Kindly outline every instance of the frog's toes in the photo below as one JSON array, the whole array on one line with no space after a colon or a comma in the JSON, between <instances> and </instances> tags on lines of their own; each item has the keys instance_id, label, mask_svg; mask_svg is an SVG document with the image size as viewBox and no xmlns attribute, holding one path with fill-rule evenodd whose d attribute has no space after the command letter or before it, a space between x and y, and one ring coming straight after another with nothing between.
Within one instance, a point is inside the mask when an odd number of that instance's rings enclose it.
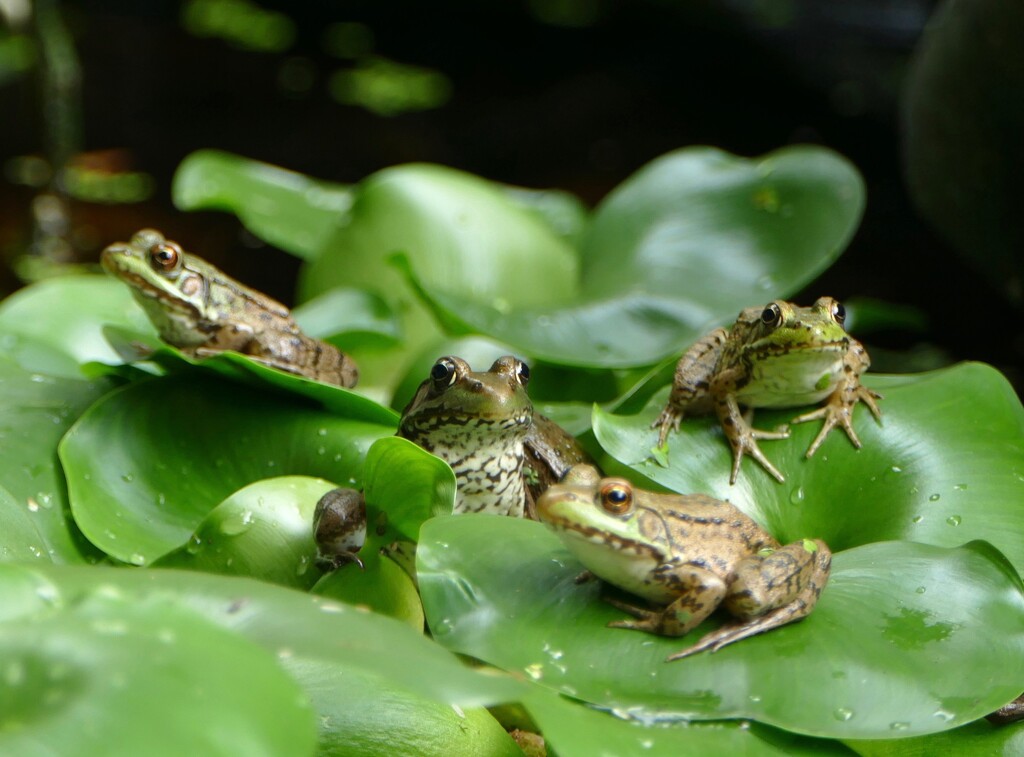
<instances>
[{"instance_id":1,"label":"frog's toes","mask_svg":"<svg viewBox=\"0 0 1024 757\"><path fill-rule=\"evenodd\" d=\"M658 634L662 633L662 627L665 613L644 608L610 597L603 597L604 601L612 606L633 616L634 620L627 619L612 621L606 625L611 628L619 628L643 631Z\"/></svg>"},{"instance_id":2,"label":"frog's toes","mask_svg":"<svg viewBox=\"0 0 1024 757\"><path fill-rule=\"evenodd\" d=\"M652 423L650 428L659 429L658 447L663 449L666 445L667 439L670 432L678 432L682 418L682 413L669 405L664 408L656 419Z\"/></svg>"}]
</instances>

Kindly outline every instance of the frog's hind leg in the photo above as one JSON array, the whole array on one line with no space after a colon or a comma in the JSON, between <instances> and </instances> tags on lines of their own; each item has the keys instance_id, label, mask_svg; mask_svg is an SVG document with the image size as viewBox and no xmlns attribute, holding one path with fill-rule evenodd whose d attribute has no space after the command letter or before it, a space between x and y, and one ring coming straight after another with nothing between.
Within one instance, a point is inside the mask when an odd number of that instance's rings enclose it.
<instances>
[{"instance_id":1,"label":"frog's hind leg","mask_svg":"<svg viewBox=\"0 0 1024 757\"><path fill-rule=\"evenodd\" d=\"M611 605L632 615L637 620L624 620L609 622L609 627L639 630L666 636L682 636L694 628L710 615L726 596L727 586L718 575L700 566L667 563L662 566L667 584L678 597L663 609L653 610L644 608L610 597L603 598Z\"/></svg>"},{"instance_id":2,"label":"frog's hind leg","mask_svg":"<svg viewBox=\"0 0 1024 757\"><path fill-rule=\"evenodd\" d=\"M803 540L775 550L770 555L754 555L743 560L737 567L736 577L723 604L728 611L739 619L725 625L706 635L694 645L668 657L668 661L679 659L705 650L716 651L729 644L803 618L812 611L828 579L831 562L831 552L825 543L819 540Z\"/></svg>"}]
</instances>

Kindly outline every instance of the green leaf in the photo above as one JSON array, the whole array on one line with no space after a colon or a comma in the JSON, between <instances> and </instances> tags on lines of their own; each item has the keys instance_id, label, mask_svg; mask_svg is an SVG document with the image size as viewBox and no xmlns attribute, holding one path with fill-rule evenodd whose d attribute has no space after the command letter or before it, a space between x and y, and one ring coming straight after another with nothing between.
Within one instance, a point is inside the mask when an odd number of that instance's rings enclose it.
<instances>
[{"instance_id":1,"label":"green leaf","mask_svg":"<svg viewBox=\"0 0 1024 757\"><path fill-rule=\"evenodd\" d=\"M27 369L65 378L82 378L80 365L92 361L110 364L119 364L124 362L108 343L103 334L103 326L108 324L155 337L156 332L141 309L133 300L128 287L110 277L95 275L73 275L44 280L22 289L0 303L0 352L9 356Z\"/></svg>"},{"instance_id":2,"label":"green leaf","mask_svg":"<svg viewBox=\"0 0 1024 757\"><path fill-rule=\"evenodd\" d=\"M4 660L4 674L0 679L0 750L6 754L31 755L123 753L168 753L297 755L314 753L316 733L313 710L295 681L278 664L276 655L162 597L129 598L103 582L79 592L73 602L41 574L19 573L13 565L0 567L0 593L26 611L0 622L0 655ZM30 587L45 600L33 606L24 593ZM32 587L26 577L37 577Z\"/></svg>"},{"instance_id":3,"label":"green leaf","mask_svg":"<svg viewBox=\"0 0 1024 757\"><path fill-rule=\"evenodd\" d=\"M450 705L468 708L516 698L522 694L522 685L504 676L475 672L434 643L396 621L332 601L246 579L178 571L96 568L31 570L18 566L0 566L0 620L15 628L33 614L52 613L54 627L92 597L111 598L156 620L181 618L186 633L194 636L213 624L242 651L206 665L203 653L171 670L150 666L148 653L123 662L118 658L104 672L105 680L117 680L123 672L147 677L139 687L126 689L125 697L133 693L141 713L132 726L143 727L155 718L177 724L180 711L192 715L188 726L178 725L183 734L192 734L207 718L196 714L187 696L138 696L149 688L174 690L197 675L200 681L223 664L235 666L217 677L230 689L247 689L226 695L225 706L240 699L264 694L262 686L248 690L256 682L238 656L255 644L297 682L315 709L319 731L319 753L371 755L394 753L385 744L422 744L422 749L406 750L431 755L508 753L508 736L483 712L466 710L465 716ZM68 632L66 650L81 657L90 653L94 636L109 630L113 644L124 622L80 635ZM254 734L276 726L280 718L273 712L260 712L249 719ZM218 753L266 753L248 748L244 734ZM276 690L298 705L303 699L286 678ZM124 730L116 726L102 731L108 748L110 735ZM298 739L287 754L303 751L304 739ZM0 635L0 659L10 660ZM114 708L111 713L137 712L132 708ZM158 743L138 753L161 751ZM162 723L154 722L152 731L161 734ZM268 697L268 707L278 701L274 694Z\"/></svg>"},{"instance_id":4,"label":"green leaf","mask_svg":"<svg viewBox=\"0 0 1024 757\"><path fill-rule=\"evenodd\" d=\"M932 757L939 755L1015 755L1024 753L1024 722L1011 725L996 726L983 719L956 729L937 734L906 739L861 741L851 740L845 743L863 757Z\"/></svg>"},{"instance_id":5,"label":"green leaf","mask_svg":"<svg viewBox=\"0 0 1024 757\"><path fill-rule=\"evenodd\" d=\"M50 560L47 545L33 520L30 509L18 501L7 489L0 486L0 562L27 562L35 560Z\"/></svg>"},{"instance_id":6,"label":"green leaf","mask_svg":"<svg viewBox=\"0 0 1024 757\"><path fill-rule=\"evenodd\" d=\"M418 552L418 576L428 621L435 638L448 648L531 678L568 695L638 718L749 718L794 732L830 738L874 738L931 733L973 720L1016 696L1024 677L1024 599L1020 579L1001 555L981 541L954 550L904 542L872 544L835 555L830 581L809 618L709 653L667 664L664 659L710 629L706 623L685 638L669 638L605 626L624 614L600 600L601 582L576 583L582 567L542 524L505 518L464 515L433 520L424 526Z\"/></svg>"},{"instance_id":7,"label":"green leaf","mask_svg":"<svg viewBox=\"0 0 1024 757\"><path fill-rule=\"evenodd\" d=\"M179 166L173 179L172 194L175 205L182 210L222 210L234 213L254 235L307 261L319 255L353 201L351 189L347 186L314 179L304 175L221 151L206 149L191 153Z\"/></svg>"},{"instance_id":8,"label":"green leaf","mask_svg":"<svg viewBox=\"0 0 1024 757\"><path fill-rule=\"evenodd\" d=\"M339 288L329 291L297 307L292 314L298 324L308 335L326 340L343 350L354 344L361 346L392 347L401 339L401 330L398 318L383 299L364 290Z\"/></svg>"},{"instance_id":9,"label":"green leaf","mask_svg":"<svg viewBox=\"0 0 1024 757\"><path fill-rule=\"evenodd\" d=\"M319 498L336 485L322 479L303 476L283 476L255 482L235 492L208 514L186 545L156 561L155 567L174 567L250 577L299 589L309 589L319 578L319 573L313 566L316 551L312 531L314 509Z\"/></svg>"},{"instance_id":10,"label":"green leaf","mask_svg":"<svg viewBox=\"0 0 1024 757\"><path fill-rule=\"evenodd\" d=\"M548 746L561 757L587 757L598 754L619 755L642 755L673 757L680 755L746 755L750 757L804 755L815 757L850 755L849 751L837 743L803 737L751 723L729 722L660 723L656 725L628 719L593 709L540 690L532 692L525 700L527 708L541 730Z\"/></svg>"},{"instance_id":11,"label":"green leaf","mask_svg":"<svg viewBox=\"0 0 1024 757\"><path fill-rule=\"evenodd\" d=\"M101 555L82 535L71 521L65 482L56 454L56 448L60 438L82 412L110 388L107 381L90 382L31 373L5 358L0 358L0 484L12 496L4 505L5 530L16 528L24 534L26 514L37 537L24 542L17 540L12 530L6 532L4 542L11 558L29 559L27 552L43 544L43 557L58 563L95 562Z\"/></svg>"},{"instance_id":12,"label":"green leaf","mask_svg":"<svg viewBox=\"0 0 1024 757\"><path fill-rule=\"evenodd\" d=\"M364 454L374 440L394 432L392 427L326 412L297 399L207 377L181 375L139 381L109 394L85 413L66 435L59 449L67 480L72 511L79 527L94 544L116 559L144 565L185 544L209 512L233 492L254 481L273 476L298 474L326 478L342 484L358 485Z\"/></svg>"},{"instance_id":13,"label":"green leaf","mask_svg":"<svg viewBox=\"0 0 1024 757\"><path fill-rule=\"evenodd\" d=\"M790 147L750 161L712 148L686 148L658 157L613 191L595 211L582 243L583 275L580 298L547 299L531 307L460 296L461 289L432 282L416 266L404 271L414 289L452 333L482 333L556 364L609 367L626 367L654 363L696 339L710 326L731 321L742 308L799 290L838 258L857 226L864 206L864 186L854 166L823 147Z\"/></svg>"},{"instance_id":14,"label":"green leaf","mask_svg":"<svg viewBox=\"0 0 1024 757\"><path fill-rule=\"evenodd\" d=\"M187 355L176 348L162 342L155 336L151 337L112 327L104 330L108 339L124 354L136 352L139 359L143 358L162 367L169 373L196 371L238 381L259 389L271 390L292 398L308 398L332 412L346 417L384 425L397 425L398 415L387 408L352 390L320 382L267 366L246 355L229 351L198 359Z\"/></svg>"},{"instance_id":15,"label":"green leaf","mask_svg":"<svg viewBox=\"0 0 1024 757\"><path fill-rule=\"evenodd\" d=\"M1024 572L1024 511L1006 504L1024 501L1024 409L1004 377L988 365L969 362L934 372L903 376L867 375L866 384L882 393L880 425L862 406L855 411L854 426L864 446L856 451L841 430L834 430L812 459L804 455L821 422L793 425L790 439L762 442L762 450L788 479L779 485L750 458L744 459L736 485L728 485L732 454L713 416L683 420L680 432L669 437L667 467L655 463L650 454L658 435L649 426L667 399L667 389L656 395L644 411L635 416L614 416L595 409L594 428L598 441L612 456L673 491L707 493L732 502L784 542L804 537L821 537L836 551L875 541L903 539L951 547L976 538L990 541ZM755 426L769 430L799 414L799 408L782 411L756 411Z\"/></svg>"},{"instance_id":16,"label":"green leaf","mask_svg":"<svg viewBox=\"0 0 1024 757\"><path fill-rule=\"evenodd\" d=\"M423 628L423 611L416 588L407 572L381 553L395 542L406 542L409 550L418 539L421 524L435 515L451 513L454 505L456 485L454 474L446 463L405 439L389 436L375 442L368 452L364 469L366 509L368 526L365 544L359 554L365 566L360 571L357 566L347 565L326 575L314 587L314 592L371 608L375 610L404 620L417 629Z\"/></svg>"}]
</instances>

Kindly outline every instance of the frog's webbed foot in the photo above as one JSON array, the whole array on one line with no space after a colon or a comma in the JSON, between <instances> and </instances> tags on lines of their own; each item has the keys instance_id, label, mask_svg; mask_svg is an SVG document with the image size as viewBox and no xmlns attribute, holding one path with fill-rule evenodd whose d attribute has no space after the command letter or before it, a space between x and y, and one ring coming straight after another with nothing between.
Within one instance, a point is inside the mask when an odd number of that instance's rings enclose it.
<instances>
[{"instance_id":1,"label":"frog's webbed foot","mask_svg":"<svg viewBox=\"0 0 1024 757\"><path fill-rule=\"evenodd\" d=\"M757 443L758 439L775 440L788 438L790 431L785 426L773 431L767 431L754 428L749 424L753 414L748 410L746 414L740 412L738 404L733 396L727 394L724 399L716 403L716 411L725 434L733 450L733 464L729 484L734 484L737 480L742 459L745 454L753 458L780 483L784 482L784 477L762 452Z\"/></svg>"},{"instance_id":2,"label":"frog's webbed foot","mask_svg":"<svg viewBox=\"0 0 1024 757\"><path fill-rule=\"evenodd\" d=\"M660 610L653 610L645 608L608 596L603 596L603 600L614 607L633 616L635 620L626 619L608 622L608 627L638 630L658 634L663 634L662 628L664 619L664 612Z\"/></svg>"},{"instance_id":3,"label":"frog's webbed foot","mask_svg":"<svg viewBox=\"0 0 1024 757\"><path fill-rule=\"evenodd\" d=\"M854 410L858 402L864 402L876 420L880 421L881 413L876 400L883 399L882 395L860 384L839 388L829 396L825 405L818 409L798 416L792 419L791 423L801 423L819 419L825 419L821 429L807 450L806 457L810 459L816 451L835 427L839 426L843 428L854 447L860 449L862 444L852 424Z\"/></svg>"}]
</instances>

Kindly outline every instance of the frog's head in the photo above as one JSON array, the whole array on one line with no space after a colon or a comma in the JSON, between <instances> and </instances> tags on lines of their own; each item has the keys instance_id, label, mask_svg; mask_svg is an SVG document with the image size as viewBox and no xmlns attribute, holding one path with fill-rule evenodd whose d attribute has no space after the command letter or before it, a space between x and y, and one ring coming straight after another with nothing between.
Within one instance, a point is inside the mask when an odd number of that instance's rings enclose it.
<instances>
[{"instance_id":1,"label":"frog's head","mask_svg":"<svg viewBox=\"0 0 1024 757\"><path fill-rule=\"evenodd\" d=\"M663 521L661 517L650 518L649 498L657 496L635 487L628 480L618 477L602 478L592 466L583 464L572 467L561 482L548 488L535 503L539 520L551 528L583 565L599 577L621 586L629 576L637 576L638 586L647 571L664 560L665 552L660 544Z\"/></svg>"},{"instance_id":2,"label":"frog's head","mask_svg":"<svg viewBox=\"0 0 1024 757\"><path fill-rule=\"evenodd\" d=\"M201 324L208 319L210 277L205 270L206 264L185 252L174 242L166 239L159 231L145 229L135 234L130 242L112 244L102 251L101 262L106 270L127 284L165 340L181 346L203 343L209 337L201 332Z\"/></svg>"},{"instance_id":3,"label":"frog's head","mask_svg":"<svg viewBox=\"0 0 1024 757\"><path fill-rule=\"evenodd\" d=\"M596 468L586 464L579 464L570 469L560 483L551 486L537 499L536 508L539 519L558 532L571 532L583 540L618 548L630 548L628 544L642 539L636 515L638 502L644 499L647 493L635 488L628 480L618 477L601 478Z\"/></svg>"},{"instance_id":4,"label":"frog's head","mask_svg":"<svg viewBox=\"0 0 1024 757\"><path fill-rule=\"evenodd\" d=\"M529 379L529 368L525 363L512 356L501 357L485 372L474 372L463 359L453 356L446 356L438 359L403 412L401 426L403 430L420 432L434 430L449 426L466 426L478 421L486 424L495 432L506 430L525 433L532 423L533 407L526 390Z\"/></svg>"},{"instance_id":5,"label":"frog's head","mask_svg":"<svg viewBox=\"0 0 1024 757\"><path fill-rule=\"evenodd\" d=\"M845 353L849 345L849 337L844 329L845 309L841 303L830 297L821 297L810 307L800 307L781 300L776 300L765 306L758 316L749 320L749 335L745 338L744 354L751 359L770 359L796 353L814 352Z\"/></svg>"}]
</instances>

